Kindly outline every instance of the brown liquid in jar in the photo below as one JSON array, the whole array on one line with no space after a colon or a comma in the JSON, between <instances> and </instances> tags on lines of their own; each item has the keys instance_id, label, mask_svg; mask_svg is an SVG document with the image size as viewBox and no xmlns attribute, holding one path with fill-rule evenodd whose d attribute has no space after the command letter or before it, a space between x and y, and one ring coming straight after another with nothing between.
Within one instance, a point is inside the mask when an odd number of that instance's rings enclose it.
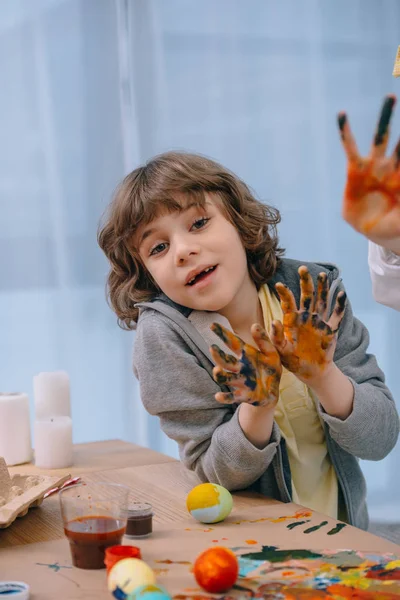
<instances>
[{"instance_id":1,"label":"brown liquid in jar","mask_svg":"<svg viewBox=\"0 0 400 600\"><path fill-rule=\"evenodd\" d=\"M128 511L127 521L126 536L135 538L138 537L148 537L152 532L152 522L153 514L151 505L147 504L138 504L136 505L131 505Z\"/></svg>"},{"instance_id":2,"label":"brown liquid in jar","mask_svg":"<svg viewBox=\"0 0 400 600\"><path fill-rule=\"evenodd\" d=\"M105 556L105 551L107 547L120 544L125 531L125 526L122 526L122 522L114 518L103 516L89 516L76 519L68 522L63 530L70 543L72 562L75 567L86 569L100 569L105 568L104 560Z\"/></svg>"}]
</instances>

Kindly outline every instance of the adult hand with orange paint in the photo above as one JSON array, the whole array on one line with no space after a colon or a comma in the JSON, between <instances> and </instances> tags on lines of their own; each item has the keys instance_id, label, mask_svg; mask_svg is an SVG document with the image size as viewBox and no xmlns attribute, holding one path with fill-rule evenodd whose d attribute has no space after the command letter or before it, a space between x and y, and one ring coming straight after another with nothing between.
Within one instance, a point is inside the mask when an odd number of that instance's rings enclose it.
<instances>
[{"instance_id":1,"label":"adult hand with orange paint","mask_svg":"<svg viewBox=\"0 0 400 600\"><path fill-rule=\"evenodd\" d=\"M271 340L278 351L281 359L282 365L297 376L304 383L311 385L314 379L319 379L332 363L337 339L337 332L345 311L346 297L345 292L339 292L332 315L328 319L328 297L329 287L326 273L320 273L318 277L317 292L315 296L313 281L307 268L303 266L299 267L300 284L300 306L298 310L293 293L285 284L277 283L275 287L280 298L283 315L283 323L273 320Z\"/></svg>"},{"instance_id":2,"label":"adult hand with orange paint","mask_svg":"<svg viewBox=\"0 0 400 600\"><path fill-rule=\"evenodd\" d=\"M213 358L216 364L213 371L213 375L216 382L221 385L225 385L230 388L231 392L218 392L215 396L217 401L224 404L243 403L273 408L277 404L279 397L279 387L282 370L281 362L277 351L273 345L264 329L259 324L254 324L250 330L256 347L246 343L238 336L218 323L213 323L211 329L237 357L225 353L218 345L212 345L210 349Z\"/></svg>"},{"instance_id":3,"label":"adult hand with orange paint","mask_svg":"<svg viewBox=\"0 0 400 600\"><path fill-rule=\"evenodd\" d=\"M369 240L368 260L372 284L373 295L376 301L400 311L400 140L397 144L391 156L386 156L389 134L389 126L396 98L390 95L385 98L369 156L364 158L360 156L345 113L339 113L338 122L344 147L348 160L347 177L342 210L344 219L358 231L365 235Z\"/></svg>"},{"instance_id":4,"label":"adult hand with orange paint","mask_svg":"<svg viewBox=\"0 0 400 600\"><path fill-rule=\"evenodd\" d=\"M359 153L356 142L352 134L346 113L342 112L338 116L338 123L345 152L347 156L347 179L344 194L342 213L345 220L355 229L373 242L395 253L400 255L400 140L396 146L391 156L385 156L389 139L389 126L396 100L396 96L388 95L384 101L369 155L363 158Z\"/></svg>"}]
</instances>

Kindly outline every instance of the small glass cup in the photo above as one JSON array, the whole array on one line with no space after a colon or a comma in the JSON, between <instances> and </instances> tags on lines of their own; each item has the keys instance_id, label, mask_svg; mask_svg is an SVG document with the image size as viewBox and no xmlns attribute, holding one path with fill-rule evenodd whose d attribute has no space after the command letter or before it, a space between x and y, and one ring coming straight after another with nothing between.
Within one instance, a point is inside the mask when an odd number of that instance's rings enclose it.
<instances>
[{"instance_id":1,"label":"small glass cup","mask_svg":"<svg viewBox=\"0 0 400 600\"><path fill-rule=\"evenodd\" d=\"M65 534L69 541L73 565L78 568L85 569L104 569L105 549L114 545L119 545L125 532L127 520L127 506L130 489L124 485L109 483L83 483L62 489L59 493L61 511Z\"/></svg>"},{"instance_id":2,"label":"small glass cup","mask_svg":"<svg viewBox=\"0 0 400 600\"><path fill-rule=\"evenodd\" d=\"M152 505L148 503L133 502L129 504L127 512L127 517L126 538L145 538L152 534L152 520L153 514Z\"/></svg>"}]
</instances>

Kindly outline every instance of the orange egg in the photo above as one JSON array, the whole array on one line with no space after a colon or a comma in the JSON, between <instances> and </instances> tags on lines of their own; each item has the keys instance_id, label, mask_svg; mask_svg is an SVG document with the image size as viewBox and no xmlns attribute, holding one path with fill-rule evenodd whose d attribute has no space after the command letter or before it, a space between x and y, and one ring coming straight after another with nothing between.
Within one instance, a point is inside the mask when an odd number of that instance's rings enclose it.
<instances>
[{"instance_id":1,"label":"orange egg","mask_svg":"<svg viewBox=\"0 0 400 600\"><path fill-rule=\"evenodd\" d=\"M231 588L235 583L237 579L239 571L238 561L234 553L230 550L224 547L213 547L202 552L195 561L193 570L196 581L203 589L210 593L217 593L224 592Z\"/></svg>"}]
</instances>

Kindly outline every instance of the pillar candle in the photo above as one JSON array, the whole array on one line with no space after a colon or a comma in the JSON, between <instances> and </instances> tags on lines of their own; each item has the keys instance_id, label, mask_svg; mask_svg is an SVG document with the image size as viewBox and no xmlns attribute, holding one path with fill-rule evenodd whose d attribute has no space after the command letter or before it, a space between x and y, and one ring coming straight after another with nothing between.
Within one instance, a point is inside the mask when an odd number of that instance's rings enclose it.
<instances>
[{"instance_id":1,"label":"pillar candle","mask_svg":"<svg viewBox=\"0 0 400 600\"><path fill-rule=\"evenodd\" d=\"M47 469L56 469L68 467L72 465L72 421L70 417L64 416L55 416L36 420L34 425L35 465L40 468Z\"/></svg>"},{"instance_id":2,"label":"pillar candle","mask_svg":"<svg viewBox=\"0 0 400 600\"><path fill-rule=\"evenodd\" d=\"M71 416L70 399L70 382L68 374L64 371L56 371L52 372L43 372L33 377L35 412L35 418L39 420L44 418L56 416Z\"/></svg>"},{"instance_id":3,"label":"pillar candle","mask_svg":"<svg viewBox=\"0 0 400 600\"><path fill-rule=\"evenodd\" d=\"M32 456L29 408L29 400L27 394L21 393L0 393L0 456L4 457L5 461L8 466L30 462Z\"/></svg>"}]
</instances>

